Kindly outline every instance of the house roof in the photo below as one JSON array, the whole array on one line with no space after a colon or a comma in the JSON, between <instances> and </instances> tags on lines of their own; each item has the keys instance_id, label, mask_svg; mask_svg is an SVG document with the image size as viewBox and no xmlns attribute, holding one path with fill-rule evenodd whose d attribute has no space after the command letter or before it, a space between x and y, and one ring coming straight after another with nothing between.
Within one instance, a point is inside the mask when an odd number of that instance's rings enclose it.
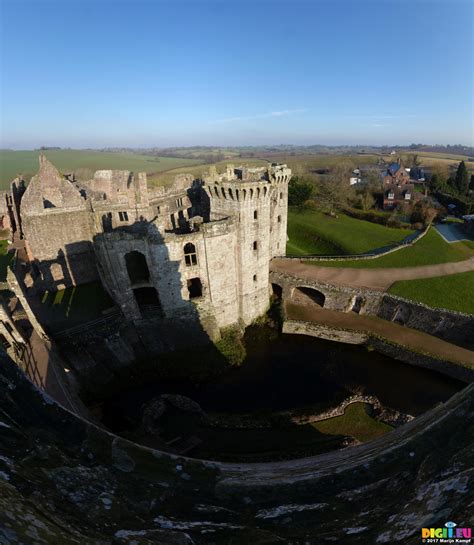
<instances>
[{"instance_id":1,"label":"house roof","mask_svg":"<svg viewBox=\"0 0 474 545\"><path fill-rule=\"evenodd\" d=\"M384 198L388 198L389 193L394 193L394 200L405 200L405 195L408 193L413 195L414 191L414 184L403 184L401 185L394 183L386 187L384 194Z\"/></svg>"},{"instance_id":2,"label":"house roof","mask_svg":"<svg viewBox=\"0 0 474 545\"><path fill-rule=\"evenodd\" d=\"M392 175L394 175L401 167L400 163L394 162L390 164L388 168L388 173Z\"/></svg>"}]
</instances>

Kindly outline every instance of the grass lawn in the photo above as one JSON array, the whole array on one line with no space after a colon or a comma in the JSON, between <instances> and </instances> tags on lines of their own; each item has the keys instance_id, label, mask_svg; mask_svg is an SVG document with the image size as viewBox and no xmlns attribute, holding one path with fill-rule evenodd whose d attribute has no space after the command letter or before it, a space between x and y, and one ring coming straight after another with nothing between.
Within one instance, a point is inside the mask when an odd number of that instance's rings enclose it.
<instances>
[{"instance_id":1,"label":"grass lawn","mask_svg":"<svg viewBox=\"0 0 474 545\"><path fill-rule=\"evenodd\" d=\"M460 261L467 259L474 255L474 241L465 241L454 243L447 243L435 229L431 228L426 236L412 246L405 248L393 253L370 260L324 261L308 261L308 263L319 266L339 267L362 268L385 268L419 266Z\"/></svg>"},{"instance_id":2,"label":"grass lawn","mask_svg":"<svg viewBox=\"0 0 474 545\"><path fill-rule=\"evenodd\" d=\"M301 212L291 207L288 212L288 232L287 255L343 255L364 253L378 248L396 244L415 231L392 228L349 217L343 213L339 213L337 218L331 217L321 212L310 210Z\"/></svg>"},{"instance_id":3,"label":"grass lawn","mask_svg":"<svg viewBox=\"0 0 474 545\"><path fill-rule=\"evenodd\" d=\"M444 308L451 310L474 314L474 272L466 272L447 276L396 282L389 288L389 293L419 302L423 303L431 307Z\"/></svg>"},{"instance_id":4,"label":"grass lawn","mask_svg":"<svg viewBox=\"0 0 474 545\"><path fill-rule=\"evenodd\" d=\"M324 434L341 435L346 435L351 436L362 442L366 442L376 438L392 430L392 427L387 424L378 421L371 417L367 412L367 408L365 403L351 403L346 409L344 415L328 419L323 421L312 423L313 427Z\"/></svg>"},{"instance_id":5,"label":"grass lawn","mask_svg":"<svg viewBox=\"0 0 474 545\"><path fill-rule=\"evenodd\" d=\"M15 252L8 253L9 247L7 240L0 240L0 281L6 281L7 270L8 266L13 258Z\"/></svg>"},{"instance_id":6,"label":"grass lawn","mask_svg":"<svg viewBox=\"0 0 474 545\"><path fill-rule=\"evenodd\" d=\"M149 156L132 153L122 153L104 152L89 150L47 150L43 152L55 165L62 172L76 171L78 178L90 178L95 170L106 169L130 170L136 172L146 172L150 174L180 167L187 167L193 164L200 164L202 160L194 159ZM28 180L37 172L39 167L38 158L40 151L22 151L0 150L0 189L7 189L11 181L20 173Z\"/></svg>"},{"instance_id":7,"label":"grass lawn","mask_svg":"<svg viewBox=\"0 0 474 545\"><path fill-rule=\"evenodd\" d=\"M55 292L51 292L45 291L41 299L41 311L50 327L57 330L69 328L93 319L101 317L103 311L114 306L114 304L107 293L103 288L100 282L97 281L69 288Z\"/></svg>"}]
</instances>

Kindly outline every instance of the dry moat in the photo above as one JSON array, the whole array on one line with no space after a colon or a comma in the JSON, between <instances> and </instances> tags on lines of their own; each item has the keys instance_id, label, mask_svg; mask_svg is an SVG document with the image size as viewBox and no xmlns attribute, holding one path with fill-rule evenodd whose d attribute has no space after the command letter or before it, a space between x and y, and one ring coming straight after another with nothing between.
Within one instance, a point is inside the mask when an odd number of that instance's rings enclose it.
<instances>
[{"instance_id":1,"label":"dry moat","mask_svg":"<svg viewBox=\"0 0 474 545\"><path fill-rule=\"evenodd\" d=\"M447 399L463 387L463 383L430 370L408 365L363 347L347 345L300 335L283 335L268 326L250 326L243 337L246 355L240 367L225 365L212 350L197 351L192 358L178 354L139 365L134 375L121 376L103 394L84 397L96 417L111 431L145 445L198 458L226 461L266 461L307 456L342 448L380 436ZM345 415L317 422L311 421L355 395L379 400L381 406L360 402L345 408Z\"/></svg>"}]
</instances>

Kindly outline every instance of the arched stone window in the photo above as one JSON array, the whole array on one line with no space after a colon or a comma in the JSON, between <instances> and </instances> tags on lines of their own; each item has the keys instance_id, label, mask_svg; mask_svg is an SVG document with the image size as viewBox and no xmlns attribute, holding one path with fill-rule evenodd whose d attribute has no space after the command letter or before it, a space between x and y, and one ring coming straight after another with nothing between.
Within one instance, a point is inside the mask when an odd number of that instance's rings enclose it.
<instances>
[{"instance_id":1,"label":"arched stone window","mask_svg":"<svg viewBox=\"0 0 474 545\"><path fill-rule=\"evenodd\" d=\"M185 264L189 267L198 265L197 264L197 254L195 245L192 243L187 243L184 247Z\"/></svg>"},{"instance_id":2,"label":"arched stone window","mask_svg":"<svg viewBox=\"0 0 474 545\"><path fill-rule=\"evenodd\" d=\"M131 251L125 255L126 266L130 281L132 285L147 282L149 281L150 275L145 255L140 252L136 251Z\"/></svg>"}]
</instances>

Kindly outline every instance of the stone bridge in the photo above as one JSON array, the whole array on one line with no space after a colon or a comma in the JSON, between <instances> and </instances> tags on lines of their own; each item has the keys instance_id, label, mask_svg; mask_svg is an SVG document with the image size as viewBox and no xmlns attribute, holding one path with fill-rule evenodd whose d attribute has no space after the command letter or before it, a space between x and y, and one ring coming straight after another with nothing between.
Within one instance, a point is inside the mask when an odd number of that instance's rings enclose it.
<instances>
[{"instance_id":1,"label":"stone bridge","mask_svg":"<svg viewBox=\"0 0 474 545\"><path fill-rule=\"evenodd\" d=\"M355 287L335 285L323 281L294 274L271 270L270 275L270 280L274 294L282 297L286 302L291 301L299 303L314 303L327 309L348 312L352 311L358 313L377 314L385 294L381 292Z\"/></svg>"},{"instance_id":2,"label":"stone bridge","mask_svg":"<svg viewBox=\"0 0 474 545\"><path fill-rule=\"evenodd\" d=\"M474 379L474 316L441 309L434 309L376 290L366 288L332 284L321 280L271 269L270 280L273 294L283 299L285 320L283 327L284 333L303 334L351 344L369 344L376 347L381 352L411 364L430 368L468 382Z\"/></svg>"}]
</instances>

